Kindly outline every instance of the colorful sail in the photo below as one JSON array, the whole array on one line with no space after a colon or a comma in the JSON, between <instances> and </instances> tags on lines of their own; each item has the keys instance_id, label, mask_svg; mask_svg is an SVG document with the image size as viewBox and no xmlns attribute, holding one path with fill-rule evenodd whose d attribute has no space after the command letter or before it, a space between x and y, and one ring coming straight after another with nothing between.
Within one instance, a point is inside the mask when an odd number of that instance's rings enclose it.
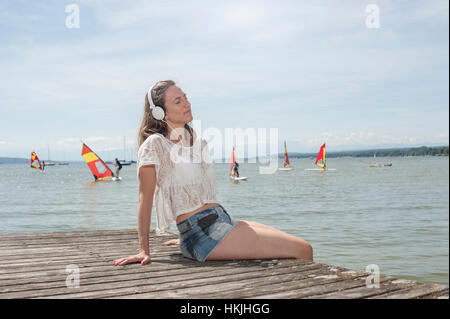
<instances>
[{"instance_id":1,"label":"colorful sail","mask_svg":"<svg viewBox=\"0 0 450 319\"><path fill-rule=\"evenodd\" d=\"M290 164L287 152L286 142L284 142L285 153L285 157L284 166L285 168L289 168L290 166Z\"/></svg>"},{"instance_id":2,"label":"colorful sail","mask_svg":"<svg viewBox=\"0 0 450 319\"><path fill-rule=\"evenodd\" d=\"M325 168L326 163L325 160L325 144L323 144L320 149L318 156L315 162L316 165L322 168ZM320 160L322 160L322 163L319 163Z\"/></svg>"},{"instance_id":3,"label":"colorful sail","mask_svg":"<svg viewBox=\"0 0 450 319\"><path fill-rule=\"evenodd\" d=\"M233 168L235 164L236 161L235 156L235 151L233 146L232 155L232 160L230 170L230 176L234 176L235 174L235 172Z\"/></svg>"},{"instance_id":4,"label":"colorful sail","mask_svg":"<svg viewBox=\"0 0 450 319\"><path fill-rule=\"evenodd\" d=\"M40 161L36 153L34 152L32 152L31 155L31 167L36 169L43 170L43 166L42 166Z\"/></svg>"},{"instance_id":5,"label":"colorful sail","mask_svg":"<svg viewBox=\"0 0 450 319\"><path fill-rule=\"evenodd\" d=\"M82 152L81 156L82 155L93 175L96 181L106 179L104 178L109 178L114 176L114 175L107 165L85 144L83 142Z\"/></svg>"}]
</instances>

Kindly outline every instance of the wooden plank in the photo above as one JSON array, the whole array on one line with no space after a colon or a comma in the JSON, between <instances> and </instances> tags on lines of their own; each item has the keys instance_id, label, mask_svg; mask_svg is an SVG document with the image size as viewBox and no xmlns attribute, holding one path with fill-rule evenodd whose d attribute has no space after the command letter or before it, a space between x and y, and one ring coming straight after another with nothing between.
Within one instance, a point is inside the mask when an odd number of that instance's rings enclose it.
<instances>
[{"instance_id":1,"label":"wooden plank","mask_svg":"<svg viewBox=\"0 0 450 319\"><path fill-rule=\"evenodd\" d=\"M351 279L349 277L341 275L341 274L324 277L323 279L333 279L330 283L326 283L319 285L309 286L302 283L293 282L286 285L284 291L276 292L276 293L261 291L256 292L254 296L250 297L250 299L257 298L267 299L292 298L303 298L314 295L318 295L360 286L365 284L365 280L369 273L361 273L356 275Z\"/></svg>"},{"instance_id":2,"label":"wooden plank","mask_svg":"<svg viewBox=\"0 0 450 319\"><path fill-rule=\"evenodd\" d=\"M181 263L168 267L166 263L153 263L151 266L146 265L146 267L138 267L128 268L109 265L111 266L100 266L85 268L80 268L80 274L83 279L111 276L126 274L130 274L148 272L150 266L152 272L156 274L159 272L167 272L180 269L184 271L188 268L190 272L195 272L196 270L201 268L194 266L194 263L190 264L185 264ZM12 278L8 280L2 280L0 283L0 292L6 292L10 289L17 289L17 291L26 290L33 286L29 284L41 284L51 282L56 282L65 283L68 274L65 268L61 267L59 270L51 272L43 272L36 276L26 278ZM14 288L9 288L8 286L12 286Z\"/></svg>"},{"instance_id":3,"label":"wooden plank","mask_svg":"<svg viewBox=\"0 0 450 319\"><path fill-rule=\"evenodd\" d=\"M72 255L60 257L54 257L53 259L47 258L24 260L11 264L0 265L0 277L3 275L37 271L45 267L48 269L55 269L65 265L74 264L80 265L81 264L112 264L114 259L118 259L124 257L135 254L135 252L126 252L128 253L117 254L99 255L95 253L90 253L78 255ZM161 252L157 254L153 253L150 258L155 261L168 256L173 256L175 259L176 255L181 257L181 252L173 250L174 251L169 251Z\"/></svg>"},{"instance_id":4,"label":"wooden plank","mask_svg":"<svg viewBox=\"0 0 450 319\"><path fill-rule=\"evenodd\" d=\"M32 240L41 239L50 239L54 240L59 239L63 239L67 237L80 238L86 238L84 237L94 238L98 236L103 236L107 234L115 235L137 233L137 229L133 228L128 229L102 230L69 231L65 232L35 232L15 234L0 234L0 241L4 242L8 241L21 240L34 239ZM154 230L151 230L151 233L154 233Z\"/></svg>"},{"instance_id":5,"label":"wooden plank","mask_svg":"<svg viewBox=\"0 0 450 319\"><path fill-rule=\"evenodd\" d=\"M413 283L392 284L396 280L390 277L386 277L380 280L380 288L368 288L365 282L361 282L361 286L357 286L353 288L343 289L327 293L311 295L304 299L358 299L371 297L385 293L394 291L414 285Z\"/></svg>"},{"instance_id":6,"label":"wooden plank","mask_svg":"<svg viewBox=\"0 0 450 319\"><path fill-rule=\"evenodd\" d=\"M250 278L264 278L274 273L278 273L282 269L277 267L268 269L262 269L257 267L248 269L231 269L220 271L202 272L201 276L194 278L188 275L183 275L178 278L172 278L169 280L153 280L146 282L142 282L129 286L123 286L112 290L104 291L90 291L86 293L78 293L62 296L51 296L51 298L110 298L128 295L132 295L146 293L151 293L154 299L165 298L166 292L185 288L202 287L206 285L213 286L226 282L239 282L242 280ZM317 267L314 271L320 271L320 267L311 265L310 267ZM286 272L292 272L292 269L288 268Z\"/></svg>"},{"instance_id":7,"label":"wooden plank","mask_svg":"<svg viewBox=\"0 0 450 319\"><path fill-rule=\"evenodd\" d=\"M448 287L442 285L434 284L416 284L418 285L413 285L407 288L392 292L375 296L373 299L412 299L419 298L438 293L445 291L448 291Z\"/></svg>"},{"instance_id":8,"label":"wooden plank","mask_svg":"<svg viewBox=\"0 0 450 319\"><path fill-rule=\"evenodd\" d=\"M105 244L96 244L82 245L74 244L69 248L66 249L85 251L91 251L96 253L100 253L104 251L118 251L116 252L127 250L131 252L138 250L139 245L137 240L130 241L122 243L117 243L115 246L113 241L109 243ZM35 248L35 251L28 251L28 253L20 253L20 250L16 251L11 257L5 256L2 258L9 258L7 259L1 259L0 263L3 264L7 261L19 260L23 258L26 258L30 255L37 257L40 255L45 256L49 256L58 252L57 250L52 251L50 250L46 253L41 252L40 248ZM163 246L163 242L151 241L150 244L150 249L151 253L160 251L169 250L178 246ZM71 255L66 253L65 252L66 248L63 248L59 253L63 255ZM13 251L10 253L14 253Z\"/></svg>"},{"instance_id":9,"label":"wooden plank","mask_svg":"<svg viewBox=\"0 0 450 319\"><path fill-rule=\"evenodd\" d=\"M40 243L15 242L14 245L4 245L0 247L0 253L8 252L9 250L20 249L29 249L45 247L69 247L74 245L87 246L94 244L98 245L105 244L109 244L113 242L120 244L132 241L135 242L139 240L137 234L130 236L129 235L120 237L116 236L99 236L94 240L90 238L67 238L52 242L47 241ZM178 236L166 236L162 237L150 237L150 241L156 243L161 243L169 239L178 238Z\"/></svg>"},{"instance_id":10,"label":"wooden plank","mask_svg":"<svg viewBox=\"0 0 450 319\"><path fill-rule=\"evenodd\" d=\"M204 285L197 287L178 287L177 289L171 290L153 292L145 292L143 288L136 295L124 295L116 298L134 298L138 299L155 298L190 298L207 299L218 298L225 299L230 298L237 299L246 298L255 294L255 292L268 287L272 290L277 289L286 290L286 283L290 283L294 281L301 281L308 285L312 285L321 282L321 279L315 279L318 277L330 274L330 269L319 265L315 264L318 268L309 268L290 269L284 273L279 272L267 273L262 277L248 277L233 281L215 282L205 282Z\"/></svg>"},{"instance_id":11,"label":"wooden plank","mask_svg":"<svg viewBox=\"0 0 450 319\"><path fill-rule=\"evenodd\" d=\"M188 268L190 272L215 270L221 267L225 269L235 269L236 267L235 263L219 262L210 261L199 265L199 263L194 261L185 261L172 264L162 263L156 263L154 262L145 266L135 265L130 265L123 267L110 265L110 266L93 267L85 268L80 268L80 274L82 277L84 283L91 283L85 280L86 278L109 277L116 275L118 275L148 272L150 267L150 269L153 275L158 276L159 270L167 273L173 270L181 269L185 272ZM25 290L22 286L24 284L39 284L47 282L61 281L61 277L65 287L65 281L67 274L63 268L61 268L57 271L53 272L47 276L43 276L28 278L12 279L0 281L4 289L0 288L0 292L6 292L6 286L20 285L19 290ZM254 267L263 268L260 263L242 263L239 267ZM9 286L7 290L11 289ZM30 285L26 288L29 289Z\"/></svg>"},{"instance_id":12,"label":"wooden plank","mask_svg":"<svg viewBox=\"0 0 450 319\"><path fill-rule=\"evenodd\" d=\"M152 289L163 290L168 289L168 287L176 287L188 283L195 286L199 286L199 280L207 278L212 281L217 280L227 280L226 278L232 275L241 274L254 275L264 271L266 269L256 264L243 267L218 267L212 271L202 271L201 267L198 268L199 271L195 273L189 273L183 272L179 275L167 276L157 276L152 272L143 272L135 275L125 281L117 280L113 276L109 282L105 283L107 279L97 284L84 284L80 277L80 287L75 289L70 289L66 287L57 289L44 289L14 293L0 294L0 298L28 298L33 297L70 298L93 297L97 298L108 295L119 295L126 291L132 293L140 287L149 285L153 287ZM143 267L139 265L131 265L132 266Z\"/></svg>"},{"instance_id":13,"label":"wooden plank","mask_svg":"<svg viewBox=\"0 0 450 319\"><path fill-rule=\"evenodd\" d=\"M83 259L84 257L88 258L93 255L105 257L109 257L113 259L123 257L137 253L138 244L134 245L128 245L121 247L107 247L103 249L105 253L87 248L83 249L72 249L67 252L63 251L59 252L45 253L30 254L21 256L14 258L2 260L0 264L0 269L5 269L14 266L24 264L30 264L31 261L36 262L51 260L55 261L59 260L74 259ZM153 245L150 252L151 256L161 256L176 252L181 252L178 247L160 247Z\"/></svg>"}]
</instances>

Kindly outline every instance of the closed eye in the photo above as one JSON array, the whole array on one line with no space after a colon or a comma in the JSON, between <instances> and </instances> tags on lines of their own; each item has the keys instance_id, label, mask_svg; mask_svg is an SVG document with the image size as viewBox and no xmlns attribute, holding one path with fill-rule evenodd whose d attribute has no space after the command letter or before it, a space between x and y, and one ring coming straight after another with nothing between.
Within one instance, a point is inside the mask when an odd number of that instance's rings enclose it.
<instances>
[{"instance_id":1,"label":"closed eye","mask_svg":"<svg viewBox=\"0 0 450 319\"><path fill-rule=\"evenodd\" d=\"M178 97L177 96L175 104L179 104L181 102L180 99L182 98ZM188 95L184 94L184 97L187 102L187 96Z\"/></svg>"}]
</instances>

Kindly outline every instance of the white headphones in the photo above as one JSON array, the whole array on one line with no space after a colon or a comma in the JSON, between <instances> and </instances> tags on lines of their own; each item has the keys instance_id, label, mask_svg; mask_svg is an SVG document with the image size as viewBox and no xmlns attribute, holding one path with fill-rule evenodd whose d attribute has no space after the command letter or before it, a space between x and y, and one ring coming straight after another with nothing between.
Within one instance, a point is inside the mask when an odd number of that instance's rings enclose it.
<instances>
[{"instance_id":1,"label":"white headphones","mask_svg":"<svg viewBox=\"0 0 450 319\"><path fill-rule=\"evenodd\" d=\"M152 115L154 119L158 120L163 121L165 116L165 113L162 107L158 106L154 106L156 105L154 104L151 92L151 88L150 88L147 95L151 110Z\"/></svg>"}]
</instances>

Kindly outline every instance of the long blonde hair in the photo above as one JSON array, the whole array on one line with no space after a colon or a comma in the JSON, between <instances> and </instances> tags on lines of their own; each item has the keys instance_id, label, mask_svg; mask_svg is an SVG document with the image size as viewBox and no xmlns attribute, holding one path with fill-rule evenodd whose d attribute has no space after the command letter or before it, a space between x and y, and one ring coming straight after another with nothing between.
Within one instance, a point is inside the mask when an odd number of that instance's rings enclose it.
<instances>
[{"instance_id":1,"label":"long blonde hair","mask_svg":"<svg viewBox=\"0 0 450 319\"><path fill-rule=\"evenodd\" d=\"M177 84L171 80L165 80L159 81L152 87L150 97L147 92L144 99L144 109L142 121L138 133L138 147L151 135L155 133L159 133L167 137L169 132L168 126L165 122L154 119L150 107L149 98L153 98L154 105L159 106L163 108L164 112L166 112L164 94L169 87ZM192 146L193 140L193 130L189 123L185 124L185 129L189 132L190 136L191 144Z\"/></svg>"}]
</instances>

